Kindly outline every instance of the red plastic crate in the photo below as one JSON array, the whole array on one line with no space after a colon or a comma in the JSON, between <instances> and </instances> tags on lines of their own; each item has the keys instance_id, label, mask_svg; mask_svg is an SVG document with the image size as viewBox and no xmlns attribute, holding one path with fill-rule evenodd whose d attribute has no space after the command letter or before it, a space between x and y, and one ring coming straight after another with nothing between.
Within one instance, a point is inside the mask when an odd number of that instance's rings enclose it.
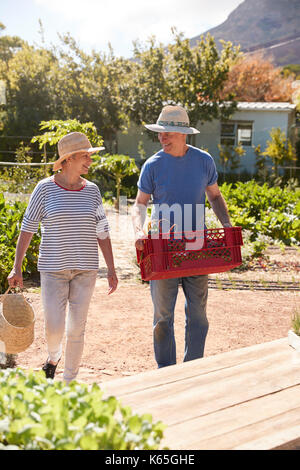
<instances>
[{"instance_id":1,"label":"red plastic crate","mask_svg":"<svg viewBox=\"0 0 300 470\"><path fill-rule=\"evenodd\" d=\"M224 272L238 266L242 263L241 252L241 245L243 244L241 227L228 227L217 229L209 229L201 231L185 233L185 237L178 233L158 234L155 237L150 235L144 241L144 251L137 250L137 260L140 267L142 279L146 281L150 280L163 279L213 273Z\"/></svg>"}]
</instances>

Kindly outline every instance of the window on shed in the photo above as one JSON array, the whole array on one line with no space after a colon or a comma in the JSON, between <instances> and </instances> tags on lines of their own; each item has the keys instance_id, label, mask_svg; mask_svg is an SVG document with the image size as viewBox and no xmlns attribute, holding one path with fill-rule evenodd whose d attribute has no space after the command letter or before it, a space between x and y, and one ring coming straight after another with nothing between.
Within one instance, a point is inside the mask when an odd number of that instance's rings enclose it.
<instances>
[{"instance_id":1,"label":"window on shed","mask_svg":"<svg viewBox=\"0 0 300 470\"><path fill-rule=\"evenodd\" d=\"M221 144L224 145L230 145L234 146L235 144L235 134L236 132L235 127L235 123L221 123Z\"/></svg>"},{"instance_id":2,"label":"window on shed","mask_svg":"<svg viewBox=\"0 0 300 470\"><path fill-rule=\"evenodd\" d=\"M235 146L239 144L243 146L252 146L252 123L244 123L233 121L227 121L221 123L221 134L220 139L221 145Z\"/></svg>"},{"instance_id":3,"label":"window on shed","mask_svg":"<svg viewBox=\"0 0 300 470\"><path fill-rule=\"evenodd\" d=\"M252 142L252 124L238 124L237 127L237 142L238 144L242 144L244 146L251 146Z\"/></svg>"}]
</instances>

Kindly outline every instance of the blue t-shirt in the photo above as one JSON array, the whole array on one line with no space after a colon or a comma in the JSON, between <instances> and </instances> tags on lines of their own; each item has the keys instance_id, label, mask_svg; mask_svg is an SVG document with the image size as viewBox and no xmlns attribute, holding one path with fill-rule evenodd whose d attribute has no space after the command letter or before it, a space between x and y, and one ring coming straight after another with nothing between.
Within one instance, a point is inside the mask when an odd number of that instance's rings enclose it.
<instances>
[{"instance_id":1,"label":"blue t-shirt","mask_svg":"<svg viewBox=\"0 0 300 470\"><path fill-rule=\"evenodd\" d=\"M147 160L143 166L138 183L138 188L145 193L152 195L153 200L152 219L157 220L168 220L169 226L176 223L176 231L204 229L204 221L205 193L207 187L216 183L218 177L214 161L210 154L197 148L192 146L188 146L188 150L184 156L180 157L175 157L161 150ZM202 222L198 217L203 214ZM163 232L167 225L163 225Z\"/></svg>"}]
</instances>

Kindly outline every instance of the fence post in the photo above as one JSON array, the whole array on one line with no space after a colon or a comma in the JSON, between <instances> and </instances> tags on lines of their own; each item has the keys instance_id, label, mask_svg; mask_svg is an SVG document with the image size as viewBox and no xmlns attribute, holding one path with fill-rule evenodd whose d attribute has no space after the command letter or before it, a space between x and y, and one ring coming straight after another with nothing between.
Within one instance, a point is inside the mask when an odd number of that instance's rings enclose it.
<instances>
[{"instance_id":1,"label":"fence post","mask_svg":"<svg viewBox=\"0 0 300 470\"><path fill-rule=\"evenodd\" d=\"M47 175L47 157L46 148L46 144L44 144L44 159L45 167L44 165L45 171L44 169L45 178Z\"/></svg>"}]
</instances>

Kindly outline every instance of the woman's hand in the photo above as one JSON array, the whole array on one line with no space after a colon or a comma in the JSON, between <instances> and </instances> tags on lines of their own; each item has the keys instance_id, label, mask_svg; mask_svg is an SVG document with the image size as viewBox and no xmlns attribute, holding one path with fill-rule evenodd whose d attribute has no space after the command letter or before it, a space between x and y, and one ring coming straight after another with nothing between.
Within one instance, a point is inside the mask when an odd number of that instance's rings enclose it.
<instances>
[{"instance_id":1,"label":"woman's hand","mask_svg":"<svg viewBox=\"0 0 300 470\"><path fill-rule=\"evenodd\" d=\"M14 266L12 270L8 276L8 283L10 287L18 287L23 288L22 264L23 260L32 238L33 234L34 233L21 231L18 238L15 257Z\"/></svg>"},{"instance_id":2,"label":"woman's hand","mask_svg":"<svg viewBox=\"0 0 300 470\"><path fill-rule=\"evenodd\" d=\"M108 292L108 296L109 295L114 292L117 288L118 283L118 279L115 271L108 271L107 277L108 281L109 288Z\"/></svg>"},{"instance_id":3,"label":"woman's hand","mask_svg":"<svg viewBox=\"0 0 300 470\"><path fill-rule=\"evenodd\" d=\"M22 271L21 269L13 268L9 275L8 276L7 280L10 287L15 287L20 286L18 287L23 288L23 280Z\"/></svg>"}]
</instances>

